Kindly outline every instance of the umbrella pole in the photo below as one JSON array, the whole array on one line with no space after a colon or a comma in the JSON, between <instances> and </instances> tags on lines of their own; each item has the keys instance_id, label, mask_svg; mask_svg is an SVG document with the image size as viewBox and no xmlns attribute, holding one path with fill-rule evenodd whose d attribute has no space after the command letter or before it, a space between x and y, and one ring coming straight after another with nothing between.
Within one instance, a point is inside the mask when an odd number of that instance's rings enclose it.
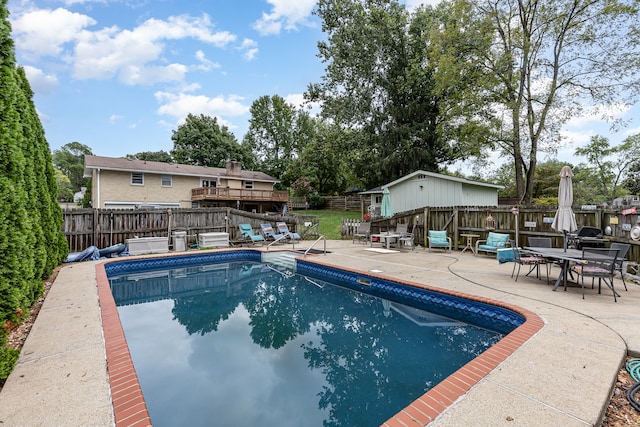
<instances>
[{"instance_id":1,"label":"umbrella pole","mask_svg":"<svg viewBox=\"0 0 640 427\"><path fill-rule=\"evenodd\" d=\"M568 251L567 250L568 243L567 242L567 233L568 232L564 231L564 252Z\"/></svg>"}]
</instances>

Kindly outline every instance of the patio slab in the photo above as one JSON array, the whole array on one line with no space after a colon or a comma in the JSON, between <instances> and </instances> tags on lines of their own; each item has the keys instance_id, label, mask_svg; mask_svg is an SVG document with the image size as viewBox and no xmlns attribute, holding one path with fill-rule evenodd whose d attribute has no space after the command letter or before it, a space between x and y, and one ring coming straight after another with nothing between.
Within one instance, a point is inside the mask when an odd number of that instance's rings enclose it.
<instances>
[{"instance_id":1,"label":"patio slab","mask_svg":"<svg viewBox=\"0 0 640 427\"><path fill-rule=\"evenodd\" d=\"M580 288L552 291L545 281L521 275L517 283L511 278L512 264L499 264L494 257L455 252L429 252L421 248L411 251L384 253L366 251L368 247L348 241L327 241L328 254L313 256L324 263L493 299L522 307L539 315L546 323L541 330L447 409L429 425L510 425L559 425L572 426L597 425L606 408L617 373L627 353L640 356L640 335L636 332L640 319L640 285L628 282L628 292L617 282L621 297L615 304L610 293L588 289L583 301ZM55 281L23 350L17 365L0 394L0 423L5 426L76 425L115 425L107 373L101 319L97 300L95 262L84 262L63 267ZM554 268L551 274L555 278L560 269Z\"/></svg>"}]
</instances>

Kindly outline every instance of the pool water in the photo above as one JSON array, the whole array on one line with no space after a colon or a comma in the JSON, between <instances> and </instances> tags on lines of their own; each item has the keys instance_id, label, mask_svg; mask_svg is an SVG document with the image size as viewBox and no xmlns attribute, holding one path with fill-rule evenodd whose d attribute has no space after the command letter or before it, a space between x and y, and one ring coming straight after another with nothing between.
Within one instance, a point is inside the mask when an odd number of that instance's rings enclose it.
<instances>
[{"instance_id":1,"label":"pool water","mask_svg":"<svg viewBox=\"0 0 640 427\"><path fill-rule=\"evenodd\" d=\"M188 425L193 426L368 426L379 425L452 373L502 338L502 334L410 307L400 301L390 301L300 275L271 265L248 261L133 272L109 278L133 361L154 426Z\"/></svg>"}]
</instances>

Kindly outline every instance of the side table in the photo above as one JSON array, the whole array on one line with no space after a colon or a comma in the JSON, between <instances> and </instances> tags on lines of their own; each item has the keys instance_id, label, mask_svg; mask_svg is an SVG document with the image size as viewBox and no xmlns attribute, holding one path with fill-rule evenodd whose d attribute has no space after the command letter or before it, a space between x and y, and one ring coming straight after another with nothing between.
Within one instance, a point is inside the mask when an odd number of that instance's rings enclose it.
<instances>
[{"instance_id":1,"label":"side table","mask_svg":"<svg viewBox=\"0 0 640 427\"><path fill-rule=\"evenodd\" d=\"M461 234L462 237L466 237L467 241L466 245L461 252L461 254L465 252L468 248L474 255L477 255L475 251L475 248L473 240L475 238L479 238L480 236L481 235L473 234Z\"/></svg>"}]
</instances>

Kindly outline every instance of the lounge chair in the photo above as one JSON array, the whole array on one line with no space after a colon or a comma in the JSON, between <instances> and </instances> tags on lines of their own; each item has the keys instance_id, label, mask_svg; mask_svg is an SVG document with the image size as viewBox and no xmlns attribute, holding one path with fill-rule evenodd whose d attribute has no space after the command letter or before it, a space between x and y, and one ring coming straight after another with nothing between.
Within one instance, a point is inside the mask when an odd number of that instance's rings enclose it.
<instances>
[{"instance_id":1,"label":"lounge chair","mask_svg":"<svg viewBox=\"0 0 640 427\"><path fill-rule=\"evenodd\" d=\"M362 240L363 244L369 241L370 240L371 228L371 223L369 222L360 222L358 229L354 232L353 237L353 242L354 244L356 240Z\"/></svg>"},{"instance_id":2,"label":"lounge chair","mask_svg":"<svg viewBox=\"0 0 640 427\"><path fill-rule=\"evenodd\" d=\"M285 222L276 222L276 226L279 232L285 235L288 239L295 240L301 240L301 236L297 233L295 232L291 232Z\"/></svg>"},{"instance_id":3,"label":"lounge chair","mask_svg":"<svg viewBox=\"0 0 640 427\"><path fill-rule=\"evenodd\" d=\"M442 248L451 252L452 242L451 238L447 236L446 230L440 231L433 230L429 230L427 239L429 252L431 252L431 248Z\"/></svg>"},{"instance_id":4,"label":"lounge chair","mask_svg":"<svg viewBox=\"0 0 640 427\"><path fill-rule=\"evenodd\" d=\"M263 236L259 234L255 234L250 224L239 224L238 226L242 237L246 242L250 242L254 243L261 242L263 245L265 240Z\"/></svg>"},{"instance_id":5,"label":"lounge chair","mask_svg":"<svg viewBox=\"0 0 640 427\"><path fill-rule=\"evenodd\" d=\"M285 235L278 233L276 233L270 224L261 224L261 231L265 239L264 240L284 243L285 239L286 241Z\"/></svg>"}]
</instances>

